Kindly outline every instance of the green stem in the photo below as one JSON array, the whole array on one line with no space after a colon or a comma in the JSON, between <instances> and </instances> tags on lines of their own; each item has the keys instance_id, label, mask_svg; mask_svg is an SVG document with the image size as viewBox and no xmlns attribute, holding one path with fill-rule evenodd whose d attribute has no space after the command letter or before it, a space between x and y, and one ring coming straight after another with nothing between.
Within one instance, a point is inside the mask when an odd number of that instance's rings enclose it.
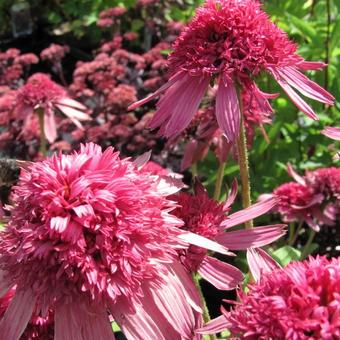
<instances>
[{"instance_id":1,"label":"green stem","mask_svg":"<svg viewBox=\"0 0 340 340\"><path fill-rule=\"evenodd\" d=\"M241 115L240 133L237 141L238 161L240 170L241 184L242 202L243 208L248 208L251 204L251 192L249 176L249 169L248 154L246 136L243 115L243 110L242 99L240 93L238 92L239 103L240 107ZM246 230L253 228L253 221L251 220L245 223Z\"/></svg>"},{"instance_id":2,"label":"green stem","mask_svg":"<svg viewBox=\"0 0 340 340\"><path fill-rule=\"evenodd\" d=\"M309 237L306 244L305 245L302 251L301 256L301 260L304 260L309 254L308 250L314 239L316 232L312 229L310 229Z\"/></svg>"},{"instance_id":3,"label":"green stem","mask_svg":"<svg viewBox=\"0 0 340 340\"><path fill-rule=\"evenodd\" d=\"M303 222L299 222L298 227L295 232L294 236L293 237L288 244L291 246L293 246L295 243L299 235L301 228L303 224Z\"/></svg>"},{"instance_id":4,"label":"green stem","mask_svg":"<svg viewBox=\"0 0 340 340\"><path fill-rule=\"evenodd\" d=\"M39 118L40 136L40 150L41 154L45 157L47 154L47 148L46 143L47 145L45 132L44 125L44 111L42 108L38 108L37 110L36 108L36 113L37 113Z\"/></svg>"},{"instance_id":5,"label":"green stem","mask_svg":"<svg viewBox=\"0 0 340 340\"><path fill-rule=\"evenodd\" d=\"M208 323L211 320L208 308L202 291L200 283L200 279L198 275L194 274L192 275L193 279L198 290L200 295L203 308L203 317L204 323ZM215 340L217 339L215 335L208 335L208 338L211 340Z\"/></svg>"},{"instance_id":6,"label":"green stem","mask_svg":"<svg viewBox=\"0 0 340 340\"><path fill-rule=\"evenodd\" d=\"M291 245L295 234L295 224L296 223L293 222L289 223L289 230L288 245Z\"/></svg>"},{"instance_id":7,"label":"green stem","mask_svg":"<svg viewBox=\"0 0 340 340\"><path fill-rule=\"evenodd\" d=\"M217 171L217 175L215 185L214 195L213 198L217 201L219 201L221 193L221 190L223 182L224 172L226 163L225 162L221 162L223 163L220 163Z\"/></svg>"},{"instance_id":8,"label":"green stem","mask_svg":"<svg viewBox=\"0 0 340 340\"><path fill-rule=\"evenodd\" d=\"M197 177L198 175L198 169L197 162L196 162L192 164L191 167L191 173L193 178Z\"/></svg>"}]
</instances>

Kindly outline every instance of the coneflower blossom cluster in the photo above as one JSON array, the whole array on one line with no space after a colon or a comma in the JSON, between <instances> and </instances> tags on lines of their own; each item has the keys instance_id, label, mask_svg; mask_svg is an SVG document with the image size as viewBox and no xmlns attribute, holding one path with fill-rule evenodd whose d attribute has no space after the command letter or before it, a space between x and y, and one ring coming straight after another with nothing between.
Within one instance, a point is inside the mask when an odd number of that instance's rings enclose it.
<instances>
[{"instance_id":1,"label":"coneflower blossom cluster","mask_svg":"<svg viewBox=\"0 0 340 340\"><path fill-rule=\"evenodd\" d=\"M43 60L47 60L53 64L56 65L60 64L62 60L69 51L69 46L65 45L61 45L55 44L52 43L49 47L44 49L40 54L41 59Z\"/></svg>"},{"instance_id":2,"label":"coneflower blossom cluster","mask_svg":"<svg viewBox=\"0 0 340 340\"><path fill-rule=\"evenodd\" d=\"M221 129L229 141L233 142L239 134L241 115L237 92L239 87L257 100L257 106L265 113L271 111L268 99L276 96L266 94L260 91L252 79L262 71L266 71L271 74L299 109L314 120L318 118L312 109L298 94L295 90L310 98L326 104L332 104L334 99L329 93L306 77L301 71L310 70L318 70L326 65L321 62L308 62L298 55L296 45L288 39L287 35L270 21L266 13L261 10L260 2L256 0L247 0L243 1L235 0L207 0L203 6L197 9L195 17L183 31L175 42L169 58L170 77L169 81L150 96L132 105L129 109L133 109L164 93L157 105L157 110L150 124L150 128L160 128L160 133L167 137L172 137L178 134L187 127L196 112L203 97L211 81L216 79L218 83L218 88L216 96L216 117Z\"/></svg>"},{"instance_id":3,"label":"coneflower blossom cluster","mask_svg":"<svg viewBox=\"0 0 340 340\"><path fill-rule=\"evenodd\" d=\"M286 183L280 186L273 191L274 195L279 198L279 203L276 210L281 214L286 222L295 221L304 221L312 228L319 231L321 225L334 225L340 214L340 169L335 167L318 169L313 171L307 171L304 177L297 174L289 164L288 171L297 182L292 182ZM264 194L264 199L268 196Z\"/></svg>"},{"instance_id":4,"label":"coneflower blossom cluster","mask_svg":"<svg viewBox=\"0 0 340 340\"><path fill-rule=\"evenodd\" d=\"M22 170L18 185L14 188L11 218L6 229L1 232L0 251L0 272L1 296L16 286L15 294L0 323L0 334L5 339L18 340L32 317L46 317L50 310L54 315L54 339L76 339L78 334L82 334L83 339L114 339L109 319L108 311L121 327L129 339L164 339L181 337L191 339L195 328L201 325L200 300L190 277L178 260L178 250L187 249L190 243L226 254L228 249L208 239L179 229L183 222L170 213L177 205L166 197L180 189L161 177L140 171L141 161L134 163L130 159L121 160L111 147L104 151L97 145L91 143L82 146L80 151L67 155L55 155L41 162L33 163L27 170Z\"/></svg>"},{"instance_id":5,"label":"coneflower blossom cluster","mask_svg":"<svg viewBox=\"0 0 340 340\"><path fill-rule=\"evenodd\" d=\"M16 102L16 109L15 109L18 119L26 120L39 109L43 111L44 119L44 128L46 137L50 143L54 142L57 137L57 130L55 116L55 110L58 110L65 114L74 124L80 128L82 127L80 121L90 120L90 116L85 111L87 110L85 106L69 97L63 88L51 80L48 75L40 73L36 73L28 79L27 83L17 91Z\"/></svg>"},{"instance_id":6,"label":"coneflower blossom cluster","mask_svg":"<svg viewBox=\"0 0 340 340\"><path fill-rule=\"evenodd\" d=\"M244 339L334 339L340 338L340 302L339 298L340 290L340 258L334 258L329 260L325 257L311 257L303 262L293 262L283 269L277 269L262 275L258 283L249 285L249 293L239 292L239 300L230 312L221 307L223 315L214 320L199 332L208 333L213 333L228 329L232 335Z\"/></svg>"},{"instance_id":7,"label":"coneflower blossom cluster","mask_svg":"<svg viewBox=\"0 0 340 340\"><path fill-rule=\"evenodd\" d=\"M284 225L275 225L256 227L252 229L244 230L229 231L229 229L264 214L277 204L276 198L271 198L266 201L253 205L246 209L227 215L236 196L237 190L236 182L234 182L232 191L228 199L224 202L220 203L210 198L207 192L201 184L197 182L195 186L195 191L194 195L184 192L174 195L171 198L180 206L172 213L176 216L184 221L184 225L180 228L205 237L209 239L213 240L231 250L246 250L251 248L261 247L275 241L284 234ZM219 289L228 290L233 289L241 282L243 275L239 270L230 264L221 261L208 255L206 249L192 244L188 249L179 250L181 261L189 273L198 273L205 279Z\"/></svg>"}]
</instances>

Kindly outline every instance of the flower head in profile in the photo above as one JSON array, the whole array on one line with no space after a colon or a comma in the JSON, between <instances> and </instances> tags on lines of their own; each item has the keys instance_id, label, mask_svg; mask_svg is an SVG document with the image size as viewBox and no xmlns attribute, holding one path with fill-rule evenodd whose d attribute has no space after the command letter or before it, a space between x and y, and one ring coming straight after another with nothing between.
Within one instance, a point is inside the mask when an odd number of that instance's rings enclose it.
<instances>
[{"instance_id":1,"label":"flower head in profile","mask_svg":"<svg viewBox=\"0 0 340 340\"><path fill-rule=\"evenodd\" d=\"M201 184L197 182L195 186L195 191L194 195L185 192L184 191L170 197L178 204L178 208L172 213L185 222L181 228L189 232L200 235L208 239L213 240L222 245L230 250L246 250L255 247L260 247L268 244L278 239L284 234L283 225L276 225L257 227L252 229L229 231L228 229L241 224L254 218L264 214L277 204L276 198L272 198L230 215L227 215L236 196L237 190L236 182L234 182L232 191L228 199L224 202L220 203L210 198L207 192ZM182 262L188 272L193 273L197 272L205 279L219 289L228 290L233 289L242 281L243 275L238 269L227 263L221 261L208 255L207 250L196 245L190 245L189 249L183 249L179 251Z\"/></svg>"},{"instance_id":2,"label":"flower head in profile","mask_svg":"<svg viewBox=\"0 0 340 340\"><path fill-rule=\"evenodd\" d=\"M190 338L195 327L201 324L200 300L192 280L178 260L178 250L187 248L192 243L226 254L226 248L212 241L179 229L183 222L170 213L177 205L166 197L180 190L161 177L140 171L141 163L137 164L128 159L121 160L111 147L104 151L97 145L91 143L82 146L80 150L69 155L57 154L41 162L34 163L27 169L22 171L19 181L13 192L13 206L8 227L1 233L0 252L0 279L2 296L16 285L16 292L0 323L0 334L6 339L19 339L32 317L46 317L49 310L54 314L54 339L76 339L78 334L82 334L83 339L93 339L93 333L100 340L114 339L108 312L121 327L128 339L164 339L180 337Z\"/></svg>"},{"instance_id":3,"label":"flower head in profile","mask_svg":"<svg viewBox=\"0 0 340 340\"><path fill-rule=\"evenodd\" d=\"M239 301L230 312L222 308L223 315L207 324L208 326L198 331L204 333L215 333L226 329L230 330L233 336L239 336L243 339L335 339L340 337L340 303L339 299L340 289L339 283L340 277L340 258L334 258L329 260L325 257L311 257L303 262L293 262L283 269L279 268L263 275L258 283L250 285L248 294L239 291Z\"/></svg>"},{"instance_id":4,"label":"flower head in profile","mask_svg":"<svg viewBox=\"0 0 340 340\"><path fill-rule=\"evenodd\" d=\"M253 80L262 71L266 71L271 74L299 109L313 119L318 119L313 110L300 96L296 90L305 96L323 103L332 104L334 99L329 93L306 77L301 71L310 70L318 70L326 65L321 62L307 62L297 54L297 46L289 40L286 34L273 23L269 19L267 15L261 8L260 2L256 0L207 0L204 5L197 10L194 18L182 32L174 44L173 51L169 57L170 80L163 86L149 97L134 104L129 108L134 109L163 93L165 95L158 101L157 110L150 124L150 128L160 128L160 133L167 137L172 137L178 134L187 127L196 112L203 97L210 83L216 80L218 87L216 98L216 116L219 126L230 142L234 141L239 133L241 116L237 93L237 88L246 89L258 101L258 106L267 112L270 107L267 100L275 95L268 95L260 91Z\"/></svg>"},{"instance_id":5,"label":"flower head in profile","mask_svg":"<svg viewBox=\"0 0 340 340\"><path fill-rule=\"evenodd\" d=\"M31 115L39 110L42 110L44 114L44 128L46 137L50 143L54 142L57 137L57 130L55 118L55 110L58 110L66 115L74 124L80 128L82 127L80 121L90 120L90 116L84 111L88 110L83 105L69 97L64 89L50 79L48 75L40 73L36 73L28 79L27 83L17 91L16 102L16 108L15 110L18 118L25 120Z\"/></svg>"}]
</instances>

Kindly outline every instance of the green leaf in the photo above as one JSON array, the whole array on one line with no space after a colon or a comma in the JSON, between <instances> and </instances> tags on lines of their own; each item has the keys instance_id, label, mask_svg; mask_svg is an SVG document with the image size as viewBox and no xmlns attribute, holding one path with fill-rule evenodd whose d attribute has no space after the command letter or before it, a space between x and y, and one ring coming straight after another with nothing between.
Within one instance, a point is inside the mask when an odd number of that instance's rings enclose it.
<instances>
[{"instance_id":1,"label":"green leaf","mask_svg":"<svg viewBox=\"0 0 340 340\"><path fill-rule=\"evenodd\" d=\"M275 260L276 260L283 266L287 266L290 262L299 260L301 256L301 252L298 250L290 246L284 246L276 250L271 254Z\"/></svg>"},{"instance_id":2,"label":"green leaf","mask_svg":"<svg viewBox=\"0 0 340 340\"><path fill-rule=\"evenodd\" d=\"M112 322L111 325L114 332L121 332L121 330L119 326L116 322Z\"/></svg>"}]
</instances>

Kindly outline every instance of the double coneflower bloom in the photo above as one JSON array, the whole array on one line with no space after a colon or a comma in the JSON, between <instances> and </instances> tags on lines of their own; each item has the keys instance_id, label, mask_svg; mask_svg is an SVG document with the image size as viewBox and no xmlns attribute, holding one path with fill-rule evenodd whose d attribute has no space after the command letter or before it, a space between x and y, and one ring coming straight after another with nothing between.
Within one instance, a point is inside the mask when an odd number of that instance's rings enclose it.
<instances>
[{"instance_id":1,"label":"double coneflower bloom","mask_svg":"<svg viewBox=\"0 0 340 340\"><path fill-rule=\"evenodd\" d=\"M260 2L256 0L207 0L205 4L197 10L195 17L183 31L173 45L173 51L170 55L168 61L170 72L170 80L153 94L129 107L133 109L164 93L163 97L158 101L156 113L150 123L150 128L160 128L159 132L166 137L172 137L177 135L186 128L193 118L210 83L216 81L218 85L216 96L216 118L221 129L230 142L235 141L240 131L241 114L238 91L246 91L258 103L257 107L264 113L269 115L272 111L268 101L277 95L262 93L253 80L262 71L267 71L276 81L299 109L312 119L318 119L313 110L301 97L298 92L307 97L326 104L332 104L334 99L332 95L305 76L302 72L308 70L318 70L326 66L323 62L308 62L297 54L297 46L287 38L287 34L270 21L266 13L261 10Z\"/></svg>"}]
</instances>

